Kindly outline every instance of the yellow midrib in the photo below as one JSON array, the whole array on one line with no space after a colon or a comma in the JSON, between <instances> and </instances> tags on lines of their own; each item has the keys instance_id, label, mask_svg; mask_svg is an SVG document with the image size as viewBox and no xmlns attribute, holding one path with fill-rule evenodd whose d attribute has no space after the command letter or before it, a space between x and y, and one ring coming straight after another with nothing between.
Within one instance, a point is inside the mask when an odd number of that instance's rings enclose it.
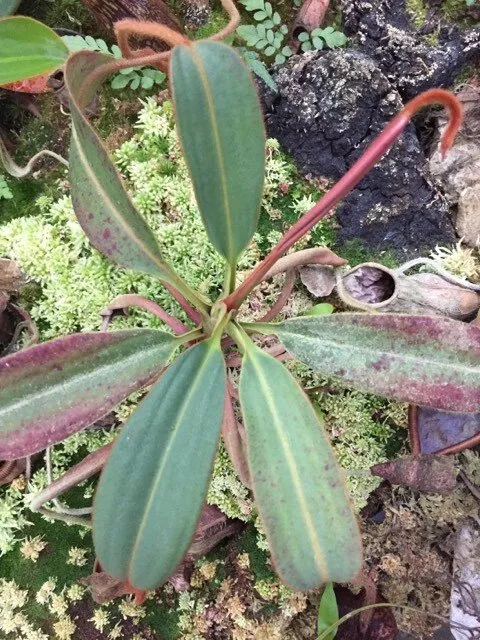
<instances>
[{"instance_id":1,"label":"yellow midrib","mask_svg":"<svg viewBox=\"0 0 480 640\"><path fill-rule=\"evenodd\" d=\"M250 356L251 363L257 374L260 383L260 387L264 396L274 424L278 440L280 442L291 478L294 490L306 527L307 534L312 548L315 564L320 574L322 581L327 582L329 579L329 571L326 563L324 554L319 543L315 525L309 508L304 496L302 485L295 461L290 451L287 440L284 435L283 422L278 412L274 401L270 393L268 381L264 375L262 369L256 362L255 356Z\"/></svg>"},{"instance_id":2,"label":"yellow midrib","mask_svg":"<svg viewBox=\"0 0 480 640\"><path fill-rule=\"evenodd\" d=\"M203 67L202 61L196 52L193 45L190 49L191 54L198 71L201 82L204 89L211 124L215 142L215 148L217 152L224 208L226 215L227 243L228 248L227 253L228 258L233 258L233 252L232 214L230 204L228 190L228 183L226 174L219 130L215 116L214 102L208 78Z\"/></svg>"},{"instance_id":3,"label":"yellow midrib","mask_svg":"<svg viewBox=\"0 0 480 640\"><path fill-rule=\"evenodd\" d=\"M377 359L390 355L405 363L417 363L420 359L422 364L440 366L444 369L452 369L453 374L459 370L467 374L477 373L478 369L474 364L468 365L460 363L450 363L446 361L436 359L420 357L414 354L400 354L389 351L380 351L373 354L371 349L364 347L360 347L350 343L333 341L335 340L326 340L320 332L318 336L312 337L306 337L303 335L286 330L288 335L299 338L299 342L305 342L318 340L322 344L322 348L328 348L330 347L336 351L340 349L348 349L350 363L352 360L351 354L356 353L365 356L373 356ZM281 331L277 333L281 338ZM295 349L292 347L292 354ZM310 350L305 350L310 354ZM410 345L413 347L418 345ZM290 351L290 347L286 348Z\"/></svg>"},{"instance_id":4,"label":"yellow midrib","mask_svg":"<svg viewBox=\"0 0 480 640\"><path fill-rule=\"evenodd\" d=\"M195 393L199 383L203 379L203 374L213 354L212 346L210 347L195 375L195 379L191 385L183 401L182 410L178 413L166 447L162 456L162 461L158 469L150 491L148 500L143 512L143 516L133 545L130 559L127 570L127 576L131 576L132 571L136 558L144 531L147 524L148 516L155 498L158 488L162 480L169 455L174 444L179 431L178 427L182 422L185 415L189 407L191 398Z\"/></svg>"},{"instance_id":5,"label":"yellow midrib","mask_svg":"<svg viewBox=\"0 0 480 640\"><path fill-rule=\"evenodd\" d=\"M109 210L113 215L116 221L125 233L134 243L159 269L161 273L165 273L164 265L161 259L153 253L150 250L133 231L123 218L120 211L116 207L108 194L89 165L88 159L83 150L79 140L75 125L74 123L72 126L72 137L75 141L75 146L83 167L87 175L94 185L96 189L109 205Z\"/></svg>"}]
</instances>

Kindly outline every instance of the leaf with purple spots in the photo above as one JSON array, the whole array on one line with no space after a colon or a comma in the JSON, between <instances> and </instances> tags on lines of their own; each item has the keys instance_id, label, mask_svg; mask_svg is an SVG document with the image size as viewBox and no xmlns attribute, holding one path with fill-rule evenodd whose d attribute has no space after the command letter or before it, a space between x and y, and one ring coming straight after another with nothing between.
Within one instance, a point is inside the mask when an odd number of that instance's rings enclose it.
<instances>
[{"instance_id":1,"label":"leaf with purple spots","mask_svg":"<svg viewBox=\"0 0 480 640\"><path fill-rule=\"evenodd\" d=\"M107 257L124 267L154 275L172 282L171 271L164 261L154 235L143 218L135 208L127 193L120 176L101 141L82 112L92 99L106 74L101 75L93 84L85 81L92 74L113 61L111 56L89 51L80 51L70 57L65 68L65 79L70 98L72 121L72 132L70 156L70 177L73 206L80 224L94 246Z\"/></svg>"},{"instance_id":2,"label":"leaf with purple spots","mask_svg":"<svg viewBox=\"0 0 480 640\"><path fill-rule=\"evenodd\" d=\"M161 370L175 349L181 344L181 340L162 331L146 329L123 331L76 334L56 339L21 351L0 360L0 460L10 460L30 455L62 440L103 417L131 393L149 383Z\"/></svg>"},{"instance_id":3,"label":"leaf with purple spots","mask_svg":"<svg viewBox=\"0 0 480 640\"><path fill-rule=\"evenodd\" d=\"M471 413L478 411L480 404L480 329L472 325L441 317L400 315L394 314L374 315L354 313L344 313L325 316L295 318L278 324L257 325L262 334L277 334L291 355L322 374L340 377L354 387L400 401L448 411Z\"/></svg>"},{"instance_id":4,"label":"leaf with purple spots","mask_svg":"<svg viewBox=\"0 0 480 640\"><path fill-rule=\"evenodd\" d=\"M306 396L286 368L271 356L263 352L251 343L247 343L240 379L240 399L247 435L248 457L255 498L273 557L275 569L286 584L296 590L308 590L330 581L346 582L354 578L362 563L361 541L355 517L351 509L341 474L332 449L318 416Z\"/></svg>"}]
</instances>

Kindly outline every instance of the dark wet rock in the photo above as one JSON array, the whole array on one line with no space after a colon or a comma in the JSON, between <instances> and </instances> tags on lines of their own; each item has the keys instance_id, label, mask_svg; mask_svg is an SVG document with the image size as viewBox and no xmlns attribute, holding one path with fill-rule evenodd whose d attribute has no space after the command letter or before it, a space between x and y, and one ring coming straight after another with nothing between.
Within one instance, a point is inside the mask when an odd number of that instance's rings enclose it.
<instances>
[{"instance_id":1,"label":"dark wet rock","mask_svg":"<svg viewBox=\"0 0 480 640\"><path fill-rule=\"evenodd\" d=\"M360 52L351 50L322 51L293 57L273 74L280 93L267 109L266 118L269 134L277 138L294 157L301 172L337 180L347 171L386 124L402 107L401 97L372 58ZM455 238L446 203L429 179L423 154L414 128L411 124L389 152L344 201L336 213L341 226L340 240L360 238L372 248L389 249L397 253L412 255L436 245L452 243Z\"/></svg>"},{"instance_id":2,"label":"dark wet rock","mask_svg":"<svg viewBox=\"0 0 480 640\"><path fill-rule=\"evenodd\" d=\"M405 0L340 0L340 4L344 19L344 32L353 39L354 46L374 59L393 86L397 89L404 100L410 99L422 91L435 87L448 87L452 85L455 78L465 65L480 59L480 27L463 30L454 25L438 23L438 43L430 44L420 31L415 30L411 23L411 19L405 8Z\"/></svg>"}]
</instances>

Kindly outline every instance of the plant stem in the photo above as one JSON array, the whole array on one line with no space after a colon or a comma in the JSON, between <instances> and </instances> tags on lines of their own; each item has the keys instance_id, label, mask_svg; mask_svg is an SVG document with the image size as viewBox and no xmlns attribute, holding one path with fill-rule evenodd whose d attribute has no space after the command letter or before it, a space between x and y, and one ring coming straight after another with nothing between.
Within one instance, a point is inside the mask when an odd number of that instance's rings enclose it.
<instances>
[{"instance_id":1,"label":"plant stem","mask_svg":"<svg viewBox=\"0 0 480 640\"><path fill-rule=\"evenodd\" d=\"M37 512L49 518L62 521L68 524L75 525L79 525L84 526L88 528L92 528L91 519L79 517L80 516L71 515L50 510L42 507L37 510Z\"/></svg>"},{"instance_id":2,"label":"plant stem","mask_svg":"<svg viewBox=\"0 0 480 640\"><path fill-rule=\"evenodd\" d=\"M245 354L249 347L249 345L252 341L246 333L242 328L234 322L229 322L226 328L226 332L230 335L235 342L239 348L241 353Z\"/></svg>"},{"instance_id":3,"label":"plant stem","mask_svg":"<svg viewBox=\"0 0 480 640\"><path fill-rule=\"evenodd\" d=\"M283 309L291 295L295 284L296 277L295 270L291 269L285 273L285 282L275 302L271 307L257 322L261 323L268 322L275 318L282 309Z\"/></svg>"},{"instance_id":4,"label":"plant stem","mask_svg":"<svg viewBox=\"0 0 480 640\"><path fill-rule=\"evenodd\" d=\"M101 315L110 317L113 311L125 309L132 306L136 306L144 309L157 316L177 335L184 334L190 331L189 327L167 312L159 305L155 302L137 294L126 294L117 297L109 303L105 309L101 311Z\"/></svg>"},{"instance_id":5,"label":"plant stem","mask_svg":"<svg viewBox=\"0 0 480 640\"><path fill-rule=\"evenodd\" d=\"M331 633L336 630L339 626L353 617L365 611L377 608L400 608L409 611L426 615L449 625L454 628L463 629L470 631L474 631L475 629L459 623L454 623L445 617L438 614L431 613L418 608L405 605L388 603L374 603L376 604L366 605L348 613L322 632L317 638L317 640L326 640L331 637Z\"/></svg>"},{"instance_id":6,"label":"plant stem","mask_svg":"<svg viewBox=\"0 0 480 640\"><path fill-rule=\"evenodd\" d=\"M288 230L279 242L267 256L250 274L238 289L228 296L225 300L228 310L237 309L250 292L260 283L271 268L283 254L308 232L312 229L314 225L327 215L362 179L385 154L395 142L408 124L412 116L420 109L432 103L441 103L448 109L450 117L448 125L444 133L440 144L442 155L449 149L462 122L462 107L454 95L447 91L439 89L432 89L421 94L406 105L390 122L375 140L370 144L362 155L342 178L303 216Z\"/></svg>"},{"instance_id":7,"label":"plant stem","mask_svg":"<svg viewBox=\"0 0 480 640\"><path fill-rule=\"evenodd\" d=\"M32 497L28 505L32 511L39 511L44 504L52 500L63 493L99 472L103 467L107 459L114 442L104 445L95 451L86 456L83 460L72 467L64 474L60 477L47 485L42 491Z\"/></svg>"},{"instance_id":8,"label":"plant stem","mask_svg":"<svg viewBox=\"0 0 480 640\"><path fill-rule=\"evenodd\" d=\"M164 283L167 288L173 295L172 290L173 289L187 301L194 305L199 312L204 321L209 318L209 309L210 301L203 298L188 286L180 276L173 271L168 273L168 279L164 279ZM180 299L175 296L178 302L180 303ZM192 311L190 307L188 311Z\"/></svg>"},{"instance_id":9,"label":"plant stem","mask_svg":"<svg viewBox=\"0 0 480 640\"><path fill-rule=\"evenodd\" d=\"M225 272L223 294L225 296L227 296L233 292L235 288L236 280L236 266L227 264L225 268Z\"/></svg>"}]
</instances>

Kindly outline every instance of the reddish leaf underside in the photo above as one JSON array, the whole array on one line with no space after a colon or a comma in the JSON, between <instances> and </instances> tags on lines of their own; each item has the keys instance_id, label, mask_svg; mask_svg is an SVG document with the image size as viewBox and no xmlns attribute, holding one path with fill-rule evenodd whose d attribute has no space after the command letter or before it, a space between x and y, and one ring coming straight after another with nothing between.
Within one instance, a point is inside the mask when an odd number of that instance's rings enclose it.
<instances>
[{"instance_id":1,"label":"reddish leaf underside","mask_svg":"<svg viewBox=\"0 0 480 640\"><path fill-rule=\"evenodd\" d=\"M275 325L261 327L262 333L276 333L293 356L319 372L343 378L347 383L360 389L402 401L449 411L472 413L479 410L480 402L480 328L442 317L388 314L378 315L343 313L327 316L297 318Z\"/></svg>"},{"instance_id":2,"label":"reddish leaf underside","mask_svg":"<svg viewBox=\"0 0 480 640\"><path fill-rule=\"evenodd\" d=\"M132 392L146 385L160 370L179 343L174 337L161 331L142 329L109 333L95 333L75 334L38 345L7 357L0 360L0 459L13 459L33 454L91 424L102 417Z\"/></svg>"}]
</instances>

